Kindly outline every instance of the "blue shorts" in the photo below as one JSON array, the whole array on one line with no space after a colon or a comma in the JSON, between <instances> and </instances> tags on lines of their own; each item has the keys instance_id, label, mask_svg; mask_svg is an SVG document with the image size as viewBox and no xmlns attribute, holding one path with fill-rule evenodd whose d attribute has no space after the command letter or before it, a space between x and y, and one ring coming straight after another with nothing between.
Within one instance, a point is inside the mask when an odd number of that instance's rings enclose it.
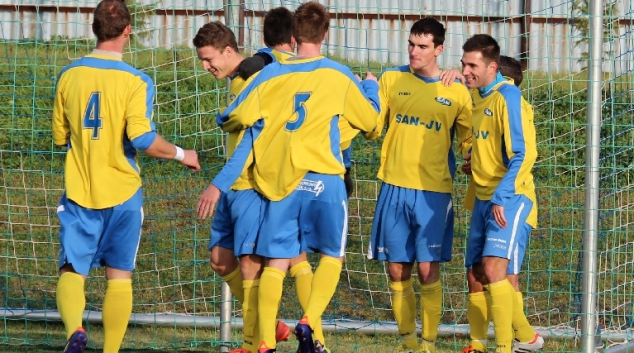
<instances>
[{"instance_id":1,"label":"blue shorts","mask_svg":"<svg viewBox=\"0 0 634 353\"><path fill-rule=\"evenodd\" d=\"M59 238L60 242L59 267L69 264L73 266L75 272L87 276L91 268L106 266L116 269L127 271L134 270L140 239L144 215L143 210L143 204L142 187L128 200L119 205L104 209L90 209L82 207L66 197L65 192L57 206L57 213L60 223Z\"/></svg>"},{"instance_id":2,"label":"blue shorts","mask_svg":"<svg viewBox=\"0 0 634 353\"><path fill-rule=\"evenodd\" d=\"M315 252L334 257L344 256L348 229L347 197L344 182L341 176L311 173L307 173L303 180L290 195L279 201L275 202L267 200L262 224L256 248L256 253L267 258L292 258L298 256L301 251Z\"/></svg>"},{"instance_id":3,"label":"blue shorts","mask_svg":"<svg viewBox=\"0 0 634 353\"><path fill-rule=\"evenodd\" d=\"M507 223L506 229L500 228L494 218L491 210L493 205L490 201L483 201L476 198L473 210L469 235L467 242L465 261L465 266L469 268L476 264L481 263L483 257L498 257L508 259L509 263L506 274L519 274L522 265L526 249L527 242L532 228L526 221L533 207L533 202L524 195L516 195L507 201L504 207L504 213Z\"/></svg>"},{"instance_id":4,"label":"blue shorts","mask_svg":"<svg viewBox=\"0 0 634 353\"><path fill-rule=\"evenodd\" d=\"M368 254L368 258L393 262L446 262L451 261L452 252L454 220L452 197L450 193L442 193L405 188L383 183L379 195L375 212Z\"/></svg>"},{"instance_id":5,"label":"blue shorts","mask_svg":"<svg viewBox=\"0 0 634 353\"><path fill-rule=\"evenodd\" d=\"M221 195L217 206L212 225L210 240L208 248L210 251L214 246L218 246L229 249L233 249L236 256L253 254L261 221L263 209L263 197L253 189L245 190L231 190Z\"/></svg>"}]
</instances>

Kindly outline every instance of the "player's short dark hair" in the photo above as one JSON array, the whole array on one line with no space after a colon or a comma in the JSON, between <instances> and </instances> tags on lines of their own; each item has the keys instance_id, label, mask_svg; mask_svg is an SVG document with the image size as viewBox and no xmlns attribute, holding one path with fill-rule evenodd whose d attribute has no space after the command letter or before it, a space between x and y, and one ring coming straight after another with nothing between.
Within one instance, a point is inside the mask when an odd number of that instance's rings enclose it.
<instances>
[{"instance_id":1,"label":"player's short dark hair","mask_svg":"<svg viewBox=\"0 0 634 353\"><path fill-rule=\"evenodd\" d=\"M489 35L485 34L476 34L467 40L462 47L464 52L480 52L482 56L485 63L489 64L493 62L499 63L500 59L500 48L497 42L494 38Z\"/></svg>"},{"instance_id":2,"label":"player's short dark hair","mask_svg":"<svg viewBox=\"0 0 634 353\"><path fill-rule=\"evenodd\" d=\"M278 7L268 11L264 18L263 29L264 41L267 46L273 47L277 45L289 44L291 43L293 20L293 13L288 9L284 7Z\"/></svg>"},{"instance_id":3,"label":"player's short dark hair","mask_svg":"<svg viewBox=\"0 0 634 353\"><path fill-rule=\"evenodd\" d=\"M434 48L444 44L446 30L442 23L434 18L430 17L426 17L419 20L414 23L411 28L410 34L419 36L422 35L433 35Z\"/></svg>"},{"instance_id":4,"label":"player's short dark hair","mask_svg":"<svg viewBox=\"0 0 634 353\"><path fill-rule=\"evenodd\" d=\"M296 9L293 18L293 35L298 44L305 43L312 43L317 44L321 43L329 28L329 11L322 5L314 0L303 4Z\"/></svg>"},{"instance_id":5,"label":"player's short dark hair","mask_svg":"<svg viewBox=\"0 0 634 353\"><path fill-rule=\"evenodd\" d=\"M94 16L92 26L92 30L99 42L102 42L114 39L120 36L131 23L131 16L129 11L123 0L102 0L97 6L94 11Z\"/></svg>"},{"instance_id":6,"label":"player's short dark hair","mask_svg":"<svg viewBox=\"0 0 634 353\"><path fill-rule=\"evenodd\" d=\"M193 43L196 48L201 48L207 46L211 46L220 51L225 49L227 47L231 47L234 51L239 52L236 38L233 32L225 25L219 21L215 21L206 24L201 27L194 38Z\"/></svg>"},{"instance_id":7,"label":"player's short dark hair","mask_svg":"<svg viewBox=\"0 0 634 353\"><path fill-rule=\"evenodd\" d=\"M519 61L509 56L501 55L498 64L498 70L502 75L513 79L515 85L519 87L523 80L523 76L522 69L521 65Z\"/></svg>"}]
</instances>

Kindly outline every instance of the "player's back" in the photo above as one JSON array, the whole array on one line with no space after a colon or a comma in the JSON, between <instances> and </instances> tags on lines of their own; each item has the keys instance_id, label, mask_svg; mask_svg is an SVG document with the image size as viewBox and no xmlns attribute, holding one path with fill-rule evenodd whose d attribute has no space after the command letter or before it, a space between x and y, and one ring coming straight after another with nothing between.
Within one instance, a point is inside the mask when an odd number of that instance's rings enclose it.
<instances>
[{"instance_id":1,"label":"player's back","mask_svg":"<svg viewBox=\"0 0 634 353\"><path fill-rule=\"evenodd\" d=\"M341 118L358 129L368 131L374 129L378 112L366 95L363 88L347 67L323 57L311 58L294 58L268 65L258 75L227 110L223 127L228 131L241 127L240 117L263 117L261 123L254 126L254 133L257 137L254 143L253 150L255 163L254 174L256 189L272 200L279 200L291 193L307 172L340 175L345 173L340 146L341 138L339 123Z\"/></svg>"},{"instance_id":2,"label":"player's back","mask_svg":"<svg viewBox=\"0 0 634 353\"><path fill-rule=\"evenodd\" d=\"M76 61L64 68L60 74L57 86L53 131L56 143L60 144L67 140L69 148L65 166L66 190L68 198L87 208L101 209L114 206L130 198L141 185L138 163L135 158L137 152L130 140L150 130L154 89L151 79L140 71L121 61L111 57L91 54Z\"/></svg>"}]
</instances>

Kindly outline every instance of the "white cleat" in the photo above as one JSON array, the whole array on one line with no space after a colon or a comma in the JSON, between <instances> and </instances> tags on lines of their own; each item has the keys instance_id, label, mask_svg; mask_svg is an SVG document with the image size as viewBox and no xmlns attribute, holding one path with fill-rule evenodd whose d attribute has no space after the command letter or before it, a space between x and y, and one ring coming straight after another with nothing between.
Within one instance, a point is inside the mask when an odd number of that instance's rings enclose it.
<instances>
[{"instance_id":1,"label":"white cleat","mask_svg":"<svg viewBox=\"0 0 634 353\"><path fill-rule=\"evenodd\" d=\"M544 343L544 339L540 334L536 333L534 337L531 341L527 342L521 342L516 339L513 343L513 347L512 351L515 353L526 353L535 352L543 348Z\"/></svg>"}]
</instances>

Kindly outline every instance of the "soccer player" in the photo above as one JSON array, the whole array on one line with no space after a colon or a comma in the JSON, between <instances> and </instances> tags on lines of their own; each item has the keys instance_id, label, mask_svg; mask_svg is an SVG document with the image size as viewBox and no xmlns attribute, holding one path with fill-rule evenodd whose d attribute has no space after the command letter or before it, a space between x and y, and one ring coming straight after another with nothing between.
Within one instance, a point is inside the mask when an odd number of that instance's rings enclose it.
<instances>
[{"instance_id":1,"label":"soccer player","mask_svg":"<svg viewBox=\"0 0 634 353\"><path fill-rule=\"evenodd\" d=\"M200 169L197 153L192 150L185 150L167 142L155 132L153 117L154 86L150 77L122 61L122 53L131 32L131 16L123 1L115 0L103 0L95 8L92 29L97 39L96 48L89 54L65 67L59 75L56 86L52 122L53 141L56 145L67 146L65 166L65 191L56 209L60 224L59 238L60 244L59 264L60 274L56 292L57 306L66 330L68 342L64 352L80 353L85 349L87 338L82 322L85 300L84 284L91 268L105 266L107 285L103 305L104 353L117 353L125 334L132 309L132 277L142 229L143 213L142 185L136 154L138 149L155 158L174 159L195 171Z\"/></svg>"},{"instance_id":2,"label":"soccer player","mask_svg":"<svg viewBox=\"0 0 634 353\"><path fill-rule=\"evenodd\" d=\"M259 340L259 332L257 316L257 307L259 280L263 265L261 257L253 253L260 221L261 196L252 189L252 169L245 169L229 191L223 194L213 221L209 246L211 267L229 284L232 293L243 305L244 333L243 345L235 352L256 351ZM194 44L205 69L209 71L218 79L231 77L230 100L234 99L244 87L245 80L267 64L293 56L294 42L292 35L292 13L283 6L268 11L265 16L263 29L266 48L259 50L255 57L244 59L239 53L235 36L232 31L220 22L208 23L201 28L194 39ZM306 304L310 293L313 273L304 251L297 257L292 260L290 272L295 279L298 300L303 308ZM228 157L232 155L238 143L242 138L244 131L229 132L227 147ZM278 341L286 340L291 331L283 322L278 322L276 337ZM324 340L320 320L316 332L317 336ZM204 200L214 190L208 189L199 200ZM236 256L240 256L240 264L237 260Z\"/></svg>"},{"instance_id":3,"label":"soccer player","mask_svg":"<svg viewBox=\"0 0 634 353\"><path fill-rule=\"evenodd\" d=\"M216 215L213 221L209 246L211 267L229 285L230 291L243 306L244 334L242 347L232 351L238 353L254 352L259 339L259 331L257 321L257 296L259 285L259 278L263 266L261 257L253 253L260 221L261 196L253 190L250 170L245 169L228 192L222 195ZM208 23L201 27L193 40L204 69L210 72L218 80L229 77L231 81L229 96L229 103L239 94L248 78L245 74L239 75L239 69L245 61L239 51L234 33L225 25L217 21ZM285 9L291 17L283 18L284 14L279 11L268 12L265 22L265 34L279 32L283 33L287 23L288 40L274 44L292 51L290 34L292 17L292 13ZM232 155L244 132L237 131L229 133L227 143L227 157ZM278 340L286 340L291 331L284 323L278 322ZM273 60L290 56L284 52L270 49L263 53ZM278 23L277 28L271 29L270 20L271 16L276 17L286 23ZM260 63L256 63L259 67L256 71L264 65ZM210 191L206 190L201 199ZM240 257L239 263L236 256Z\"/></svg>"},{"instance_id":4,"label":"soccer player","mask_svg":"<svg viewBox=\"0 0 634 353\"><path fill-rule=\"evenodd\" d=\"M469 291L469 300L467 308L467 316L469 321L471 342L470 346L464 349L462 353L481 353L486 352L487 333L490 320L489 316L488 303L490 306L490 296L484 289L483 285L476 280L472 272L472 268L467 268L467 280ZM530 352L539 350L543 345L543 338L533 330L527 320L523 310L514 310L512 323L515 335L513 352ZM511 80L518 88L523 80L521 63L513 58L501 54L498 70L502 76ZM523 308L523 298L519 286L519 279L513 265L509 264L507 271L507 278L514 287L518 302L519 308ZM475 197L473 182L470 180L464 207L472 211ZM522 118L532 120L533 113L531 105L522 97ZM463 172L471 176L470 162L466 162L462 167Z\"/></svg>"},{"instance_id":5,"label":"soccer player","mask_svg":"<svg viewBox=\"0 0 634 353\"><path fill-rule=\"evenodd\" d=\"M435 352L435 342L442 312L442 289L439 264L451 260L453 233L453 211L452 198L455 157L452 149L453 137L457 134L458 150L465 155L470 143L471 99L467 89L463 84L443 85L440 78L441 71L437 64L437 58L443 51L446 28L434 18L424 18L414 23L410 31L408 51L410 59L409 65L388 69L379 78L381 106L380 122L375 133L368 134L370 138L377 138L383 126L388 126L381 152L381 164L377 177L383 181L376 206L368 257L388 262L391 288L393 292L393 311L403 340L398 352ZM415 260L421 285L422 344L419 349L415 326L416 302L411 276Z\"/></svg>"},{"instance_id":6,"label":"soccer player","mask_svg":"<svg viewBox=\"0 0 634 353\"><path fill-rule=\"evenodd\" d=\"M505 79L498 71L500 59L500 49L495 39L488 35L478 34L468 39L463 46L462 65L468 88L477 90L472 91L473 105L472 127L473 143L471 159L472 178L475 191L475 198L464 266L472 268L475 279L482 284L490 296L490 315L493 321L498 352L511 352L514 348L513 320L523 315L514 286L507 278L510 267L516 279L520 270L528 237L532 228L537 225L537 209L534 184L531 170L537 157L535 130L531 114L527 114L523 108L521 92L512 82ZM535 345L543 345L543 340L539 335L533 335Z\"/></svg>"},{"instance_id":7,"label":"soccer player","mask_svg":"<svg viewBox=\"0 0 634 353\"><path fill-rule=\"evenodd\" d=\"M298 56L269 65L259 72L233 103L217 119L226 132L251 127L249 136L242 139L233 156L245 163L252 152L255 163L253 169L255 188L268 199L255 252L269 259L261 277L259 296L259 317L262 336L259 352L275 351L274 324L281 297L284 277L292 258L298 255L303 243L312 251L320 253L321 259L313 277L311 294L303 316L295 330L302 353L324 350L321 342L313 341L313 330L335 291L340 276L347 235L347 203L343 176L345 172L340 145L351 139L351 129L370 131L375 127L378 111L378 86L373 75L360 83L348 68L320 55L321 43L325 39L329 26L329 13L320 3L312 1L299 6L294 14L293 33L298 45ZM243 169L231 168L228 163L212 184L224 191L232 184L232 178L222 173ZM212 201L200 206L205 210L212 209L214 205Z\"/></svg>"}]
</instances>

